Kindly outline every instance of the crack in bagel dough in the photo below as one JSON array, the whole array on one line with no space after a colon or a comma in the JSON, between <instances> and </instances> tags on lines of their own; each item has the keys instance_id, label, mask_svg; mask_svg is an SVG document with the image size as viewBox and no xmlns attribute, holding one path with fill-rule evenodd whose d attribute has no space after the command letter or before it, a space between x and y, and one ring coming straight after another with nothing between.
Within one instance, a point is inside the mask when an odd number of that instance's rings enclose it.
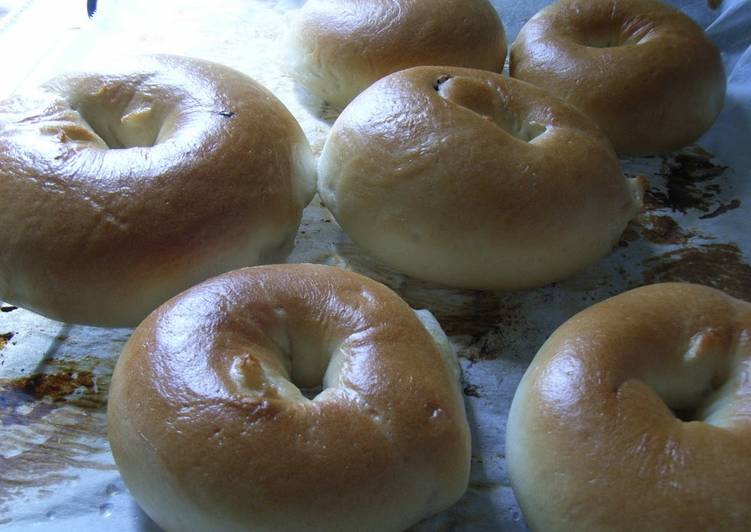
<instances>
[{"instance_id":1,"label":"crack in bagel dough","mask_svg":"<svg viewBox=\"0 0 751 532\"><path fill-rule=\"evenodd\" d=\"M257 82L227 67L201 60L171 56L125 59L109 69L96 73L73 74L51 80L37 91L0 102L0 298L58 320L112 326L135 325L162 302L182 290L209 277L237 267L284 260L291 249L304 206L311 200L315 186L315 160L302 130L283 104Z\"/></svg>"},{"instance_id":2,"label":"crack in bagel dough","mask_svg":"<svg viewBox=\"0 0 751 532\"><path fill-rule=\"evenodd\" d=\"M458 361L443 331L428 311L414 311L390 289L366 277L329 266L309 265L260 266L229 272L190 289L158 308L137 328L123 350L114 372L108 406L108 431L113 455L129 490L149 516L167 530L348 530L399 531L455 503L467 489L470 461L470 437L462 396ZM323 388L310 399L300 389Z\"/></svg>"},{"instance_id":3,"label":"crack in bagel dough","mask_svg":"<svg viewBox=\"0 0 751 532\"><path fill-rule=\"evenodd\" d=\"M723 105L726 81L719 51L697 24L677 9L654 0L560 0L543 9L526 23L511 46L509 71L511 76L544 88L590 116L610 138L617 152L634 155L647 155L674 150L695 141L712 125Z\"/></svg>"},{"instance_id":4,"label":"crack in bagel dough","mask_svg":"<svg viewBox=\"0 0 751 532\"><path fill-rule=\"evenodd\" d=\"M308 0L299 12L290 31L289 44L290 69L296 80L308 90L330 104L342 108L372 83L389 74L409 67L427 65L460 66L499 72L503 69L507 51L504 28L497 12L488 0Z\"/></svg>"},{"instance_id":5,"label":"crack in bagel dough","mask_svg":"<svg viewBox=\"0 0 751 532\"><path fill-rule=\"evenodd\" d=\"M567 321L545 342L526 372L512 402L507 427L506 445L509 473L514 491L531 529L557 531L582 530L747 530L751 511L751 304L704 286L670 283L640 287L588 308Z\"/></svg>"},{"instance_id":6,"label":"crack in bagel dough","mask_svg":"<svg viewBox=\"0 0 751 532\"><path fill-rule=\"evenodd\" d=\"M352 102L334 124L319 160L319 195L347 234L359 245L392 268L414 277L457 287L480 289L518 289L542 285L572 275L609 253L630 220L642 206L643 181L624 178L612 146L593 123L577 111L538 88L488 72L460 68L420 67L395 73L375 83Z\"/></svg>"}]
</instances>

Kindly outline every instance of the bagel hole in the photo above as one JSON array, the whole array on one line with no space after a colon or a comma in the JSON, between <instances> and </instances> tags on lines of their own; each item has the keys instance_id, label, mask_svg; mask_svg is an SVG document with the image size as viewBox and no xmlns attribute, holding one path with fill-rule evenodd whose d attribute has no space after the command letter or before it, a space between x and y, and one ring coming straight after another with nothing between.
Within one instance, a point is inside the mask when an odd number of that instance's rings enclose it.
<instances>
[{"instance_id":1,"label":"bagel hole","mask_svg":"<svg viewBox=\"0 0 751 532\"><path fill-rule=\"evenodd\" d=\"M164 136L165 131L171 131L174 127L177 118L168 112L164 105L156 101L145 93L142 94L132 88L114 84L103 87L97 92L79 97L71 106L79 115L82 122L101 139L108 149L122 149L152 147L159 143Z\"/></svg>"},{"instance_id":2,"label":"bagel hole","mask_svg":"<svg viewBox=\"0 0 751 532\"><path fill-rule=\"evenodd\" d=\"M684 422L700 421L698 414L697 409L693 408L684 408L682 409L671 409L671 410L676 418Z\"/></svg>"},{"instance_id":3,"label":"bagel hole","mask_svg":"<svg viewBox=\"0 0 751 532\"><path fill-rule=\"evenodd\" d=\"M281 352L282 362L287 371L288 381L299 390L302 396L309 400L314 400L328 388L335 387L338 383L343 361L342 353L338 348L330 350L326 349L312 349L307 345L296 345L293 339L288 349Z\"/></svg>"},{"instance_id":4,"label":"bagel hole","mask_svg":"<svg viewBox=\"0 0 751 532\"><path fill-rule=\"evenodd\" d=\"M434 83L434 88L442 98L454 104L465 108L490 121L516 139L529 143L547 131L546 126L535 121L529 120L528 116L512 112L504 106L503 98L498 93L495 88L477 79L460 77L458 78L444 75L437 78Z\"/></svg>"},{"instance_id":5,"label":"bagel hole","mask_svg":"<svg viewBox=\"0 0 751 532\"><path fill-rule=\"evenodd\" d=\"M530 121L526 119L510 113L502 113L505 115L500 119L496 119L496 123L509 134L522 141L529 143L547 131L546 126L534 121Z\"/></svg>"},{"instance_id":6,"label":"bagel hole","mask_svg":"<svg viewBox=\"0 0 751 532\"><path fill-rule=\"evenodd\" d=\"M707 422L712 413L718 405L723 402L723 390L725 383L719 384L713 383L709 388L703 391L688 405L678 405L672 406L666 402L671 411L676 418L684 422Z\"/></svg>"},{"instance_id":7,"label":"bagel hole","mask_svg":"<svg viewBox=\"0 0 751 532\"><path fill-rule=\"evenodd\" d=\"M725 381L716 377L709 382L702 385L697 383L696 388L690 385L682 390L668 384L662 386L647 382L650 387L663 401L669 410L673 413L674 417L684 422L704 421L707 413L716 399L718 393ZM681 377L676 377L674 382L678 382Z\"/></svg>"},{"instance_id":8,"label":"bagel hole","mask_svg":"<svg viewBox=\"0 0 751 532\"><path fill-rule=\"evenodd\" d=\"M299 389L303 396L310 400L312 400L320 394L324 389L323 385L319 385L321 386L311 387L307 388L298 386Z\"/></svg>"},{"instance_id":9,"label":"bagel hole","mask_svg":"<svg viewBox=\"0 0 751 532\"><path fill-rule=\"evenodd\" d=\"M600 48L604 49L609 48L614 48L623 46L627 44L634 44L632 43L627 43L623 36L616 34L588 34L579 43L587 47L594 48Z\"/></svg>"},{"instance_id":10,"label":"bagel hole","mask_svg":"<svg viewBox=\"0 0 751 532\"><path fill-rule=\"evenodd\" d=\"M591 30L582 32L581 37L577 42L585 47L607 49L640 44L645 36L650 31L648 25L629 20L625 22L622 27L616 28L606 28L598 30Z\"/></svg>"},{"instance_id":11,"label":"bagel hole","mask_svg":"<svg viewBox=\"0 0 751 532\"><path fill-rule=\"evenodd\" d=\"M655 375L645 380L646 384L660 397L676 418L684 422L705 421L723 399L723 393L731 379L729 368L722 362L726 357L716 353L727 347L722 337L711 332L704 332L694 336L683 356L680 366L671 370L669 375Z\"/></svg>"},{"instance_id":12,"label":"bagel hole","mask_svg":"<svg viewBox=\"0 0 751 532\"><path fill-rule=\"evenodd\" d=\"M282 397L294 400L313 400L317 397L328 387L322 372L307 373L308 367L302 370L295 370L294 362L291 367L288 354L283 351L275 354L277 360L269 360L268 353L242 353L233 359L229 372L232 380L238 384L240 390L244 393L260 393L269 397Z\"/></svg>"}]
</instances>

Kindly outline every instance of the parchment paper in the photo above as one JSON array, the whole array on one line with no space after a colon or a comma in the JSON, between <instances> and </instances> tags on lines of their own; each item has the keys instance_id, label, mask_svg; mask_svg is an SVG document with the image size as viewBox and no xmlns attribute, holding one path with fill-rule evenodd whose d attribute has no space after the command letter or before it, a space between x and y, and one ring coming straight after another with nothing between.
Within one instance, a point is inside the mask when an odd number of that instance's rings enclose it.
<instances>
[{"instance_id":1,"label":"parchment paper","mask_svg":"<svg viewBox=\"0 0 751 532\"><path fill-rule=\"evenodd\" d=\"M505 464L504 438L506 417L517 384L537 349L557 326L583 308L636 285L667 280L686 280L714 286L751 301L751 236L749 232L751 154L751 2L740 0L691 1L676 3L704 27L722 50L729 82L727 100L720 119L698 144L668 156L622 160L626 175L644 174L652 184L644 213L630 225L613 254L573 278L535 290L501 293L453 290L406 278L373 261L346 237L316 197L305 213L291 261L334 264L370 275L397 290L415 308L429 308L443 325L460 357L464 375L464 392L473 435L472 481L464 498L455 507L416 526L414 530L525 530L524 522L510 487ZM105 405L111 370L130 331L66 325L5 304L0 307L0 524L8 530L149 530L155 527L130 497L114 466L105 436ZM0 2L0 97L20 91L60 71L116 58L122 52L163 52L204 57L244 71L271 89L298 118L317 154L330 126L331 112L305 96L285 73L283 35L300 0L250 0L204 1L102 0L94 20L86 20L83 0L40 0ZM495 0L511 44L520 26L547 1Z\"/></svg>"}]
</instances>

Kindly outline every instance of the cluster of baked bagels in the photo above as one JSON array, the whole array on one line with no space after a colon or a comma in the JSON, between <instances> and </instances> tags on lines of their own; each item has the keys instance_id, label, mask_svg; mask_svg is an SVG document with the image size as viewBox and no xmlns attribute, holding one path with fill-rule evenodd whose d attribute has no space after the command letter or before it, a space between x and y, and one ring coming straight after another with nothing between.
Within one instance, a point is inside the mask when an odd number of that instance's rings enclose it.
<instances>
[{"instance_id":1,"label":"cluster of baked bagels","mask_svg":"<svg viewBox=\"0 0 751 532\"><path fill-rule=\"evenodd\" d=\"M292 247L303 210L316 191L346 233L369 254L403 274L453 287L494 290L531 288L573 275L607 254L641 207L645 181L623 177L617 154L651 154L676 149L698 138L715 120L723 101L726 80L718 51L689 17L655 0L558 0L530 19L510 48L510 78L501 75L507 53L503 25L488 0L307 0L291 32L292 70L300 85L341 111L317 162L298 123L273 94L243 74L207 61L173 56L147 56L96 74L70 74L0 104L0 297L58 320L107 326L135 326L114 371L108 411L110 445L124 481L147 514L166 530L401 530L454 504L467 489L471 442L455 354L436 320L426 311L413 311L395 292L361 275L322 265L256 265L283 262ZM506 449L512 485L529 524L536 530L601 530L744 529L751 512L751 305L702 286L667 284L640 288L594 306L569 320L545 343L522 380L509 414Z\"/></svg>"}]
</instances>

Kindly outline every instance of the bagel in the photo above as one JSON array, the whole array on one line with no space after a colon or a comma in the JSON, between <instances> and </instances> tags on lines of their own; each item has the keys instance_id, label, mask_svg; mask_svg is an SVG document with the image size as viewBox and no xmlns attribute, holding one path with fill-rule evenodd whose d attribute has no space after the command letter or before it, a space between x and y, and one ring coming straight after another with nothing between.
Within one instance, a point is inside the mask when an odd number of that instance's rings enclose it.
<instances>
[{"instance_id":1,"label":"bagel","mask_svg":"<svg viewBox=\"0 0 751 532\"><path fill-rule=\"evenodd\" d=\"M624 178L612 146L591 121L566 104L531 85L488 72L450 67L416 67L387 76L366 90L347 107L334 124L320 157L318 190L323 201L352 240L388 266L414 277L451 286L478 289L517 289L537 286L569 276L607 254L642 204L643 182Z\"/></svg>"},{"instance_id":2,"label":"bagel","mask_svg":"<svg viewBox=\"0 0 751 532\"><path fill-rule=\"evenodd\" d=\"M503 68L507 51L503 26L498 14L488 0L395 0L388 2L377 0L308 0L298 14L290 32L290 57L293 75L307 90L337 107L343 108L358 94L374 82L388 74L413 66L428 65L451 65L483 69L500 72Z\"/></svg>"},{"instance_id":3,"label":"bagel","mask_svg":"<svg viewBox=\"0 0 751 532\"><path fill-rule=\"evenodd\" d=\"M380 531L401 530L457 501L468 485L470 444L456 357L436 321L425 311L414 312L390 289L363 276L332 267L317 265L274 265L237 270L202 283L167 302L141 323L125 346L114 371L108 406L108 432L114 458L129 490L149 516L165 530L345 530ZM323 388L310 400L312 389Z\"/></svg>"},{"instance_id":4,"label":"bagel","mask_svg":"<svg viewBox=\"0 0 751 532\"><path fill-rule=\"evenodd\" d=\"M570 103L592 118L612 141L617 152L634 155L646 155L670 151L693 142L712 125L723 105L726 81L719 51L697 24L677 9L654 0L560 0L543 9L524 25L511 47L509 75L539 86Z\"/></svg>"},{"instance_id":5,"label":"bagel","mask_svg":"<svg viewBox=\"0 0 751 532\"><path fill-rule=\"evenodd\" d=\"M36 90L0 103L0 299L62 321L109 326L135 325L166 299L201 280L236 267L283 260L290 251L304 207L311 199L315 189L315 162L307 140L294 118L271 93L243 74L214 63L175 56L155 56L120 62L110 70L57 77Z\"/></svg>"},{"instance_id":6,"label":"bagel","mask_svg":"<svg viewBox=\"0 0 751 532\"><path fill-rule=\"evenodd\" d=\"M588 308L565 323L545 342L522 379L512 403L507 424L506 455L512 487L532 530L558 531L647 530L712 530L735 531L748 530L751 510L751 304L704 286L677 283L652 285L632 290Z\"/></svg>"}]
</instances>

